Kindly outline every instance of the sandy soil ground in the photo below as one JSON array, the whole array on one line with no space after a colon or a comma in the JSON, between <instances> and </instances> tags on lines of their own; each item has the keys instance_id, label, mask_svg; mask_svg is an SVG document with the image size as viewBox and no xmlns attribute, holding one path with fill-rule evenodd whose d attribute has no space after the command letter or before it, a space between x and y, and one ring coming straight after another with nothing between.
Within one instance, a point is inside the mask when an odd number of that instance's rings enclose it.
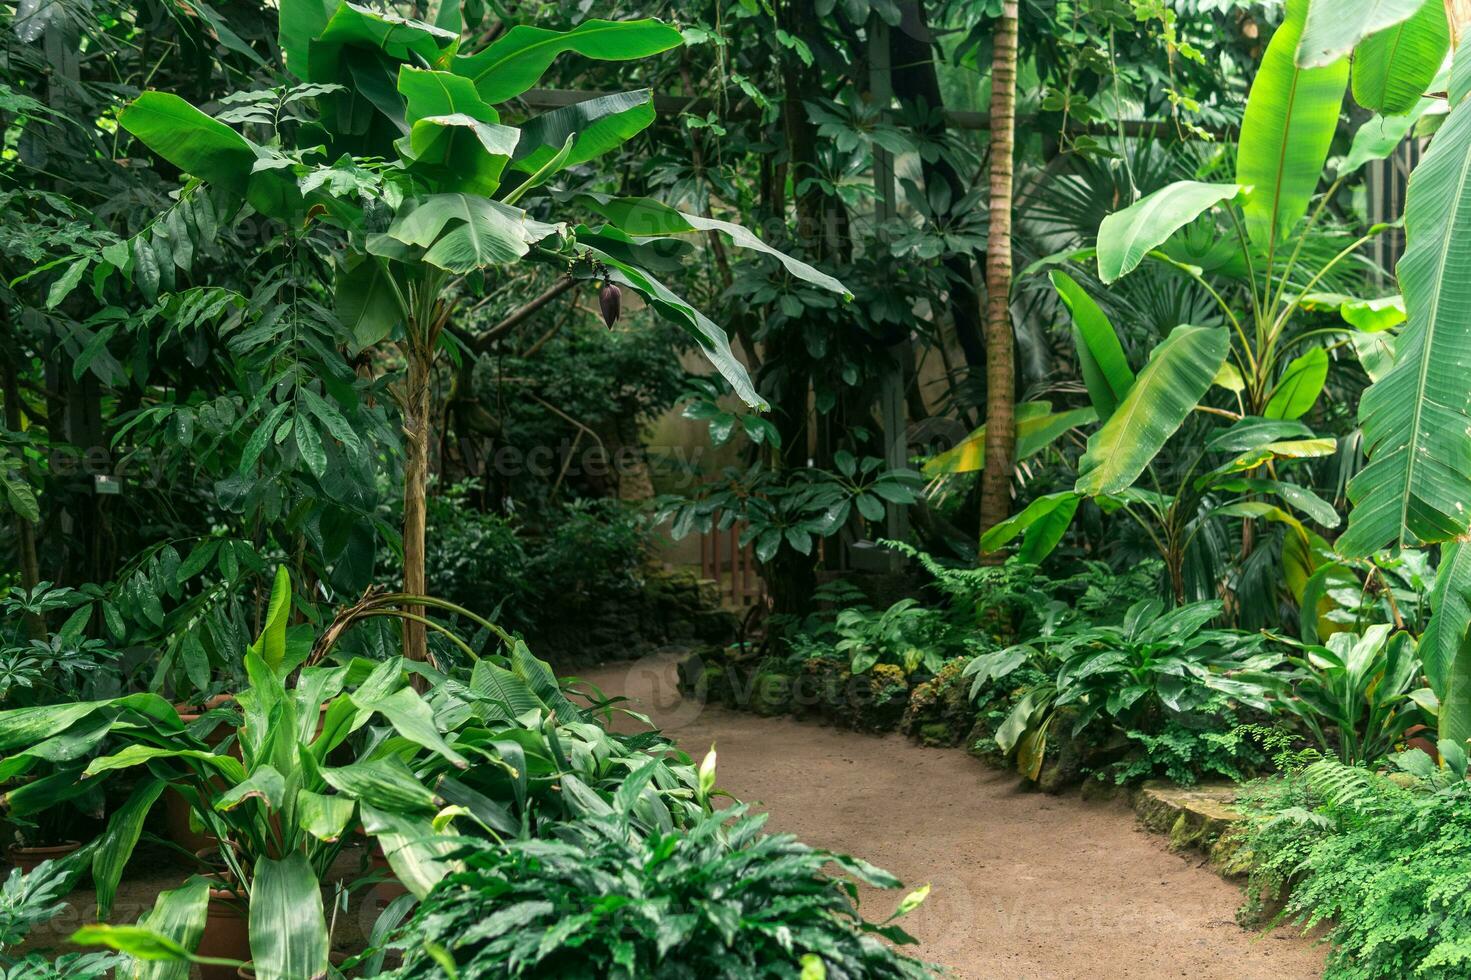
<instances>
[{"instance_id":1,"label":"sandy soil ground","mask_svg":"<svg viewBox=\"0 0 1471 980\"><path fill-rule=\"evenodd\" d=\"M1186 978L1232 980L1313 978L1321 975L1323 948L1291 931L1246 932L1233 922L1241 891L1195 862L1167 852L1162 839L1137 829L1133 814L1120 803L1084 801L1075 796L1052 797L1023 789L1014 775L987 766L957 750L924 749L899 736L876 738L786 719L769 719L681 700L671 655L583 671L582 676L608 693L627 696L696 759L717 743L719 785L738 798L770 809L770 829L791 832L815 846L856 854L896 874L909 886L932 883L932 897L904 923L921 942L918 954L972 980L1052 980L1056 978ZM869 890L863 896L869 917L886 917L902 894Z\"/></svg>"}]
</instances>

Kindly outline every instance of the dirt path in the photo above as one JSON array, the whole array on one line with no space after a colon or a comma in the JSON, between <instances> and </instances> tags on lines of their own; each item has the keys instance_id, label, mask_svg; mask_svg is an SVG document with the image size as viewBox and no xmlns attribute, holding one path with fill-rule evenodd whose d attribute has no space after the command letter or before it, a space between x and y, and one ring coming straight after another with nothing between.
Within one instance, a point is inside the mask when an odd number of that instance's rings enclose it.
<instances>
[{"instance_id":1,"label":"dirt path","mask_svg":"<svg viewBox=\"0 0 1471 980\"><path fill-rule=\"evenodd\" d=\"M786 719L770 719L681 701L670 656L588 670L582 675L608 693L628 696L696 760L717 741L719 785L744 801L759 802L772 812L769 828L794 833L809 844L860 856L900 876L910 887L931 882L932 896L905 924L920 941L919 955L974 980L1052 980L1056 978L1219 978L1223 980L1285 980L1320 977L1324 951L1289 930L1263 936L1241 930L1233 920L1241 891L1208 870L1165 850L1161 839L1137 829L1132 813L1121 805L1025 792L1014 775L991 769L961 752L921 748L900 737L875 738ZM869 891L863 898L870 917L887 916L899 894Z\"/></svg>"}]
</instances>

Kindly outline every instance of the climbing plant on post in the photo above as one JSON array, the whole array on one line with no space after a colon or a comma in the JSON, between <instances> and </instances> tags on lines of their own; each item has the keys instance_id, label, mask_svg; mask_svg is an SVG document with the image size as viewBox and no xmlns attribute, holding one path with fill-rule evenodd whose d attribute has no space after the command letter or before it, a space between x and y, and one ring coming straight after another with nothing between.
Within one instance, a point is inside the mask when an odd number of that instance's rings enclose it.
<instances>
[{"instance_id":1,"label":"climbing plant on post","mask_svg":"<svg viewBox=\"0 0 1471 980\"><path fill-rule=\"evenodd\" d=\"M533 87L555 58L566 51L609 62L644 58L681 45L681 33L658 20L586 21L567 33L520 25L473 54L460 53L460 8L446 3L433 23L411 20L337 0L282 0L279 45L295 82L269 97L314 102L318 117L292 128L273 122L265 140L256 142L170 93L143 93L119 117L124 128L178 168L293 228L330 228L338 246L337 311L361 349L392 342L404 361L396 391L404 434L404 592L413 597L425 592L425 520L431 427L430 384L435 359L470 274L493 273L525 260L552 263L569 276L636 290L654 310L686 331L744 401L764 408L721 329L644 270L645 238L722 232L734 245L770 253L792 274L847 296L839 282L770 248L746 230L639 198L580 197L578 203L601 221L593 226L536 217L522 202L567 167L589 162L645 129L654 120L652 94L642 90L595 98L508 126L497 108ZM426 657L426 635L412 607L405 628L406 654L415 660ZM296 430L295 436L307 456L319 434Z\"/></svg>"}]
</instances>

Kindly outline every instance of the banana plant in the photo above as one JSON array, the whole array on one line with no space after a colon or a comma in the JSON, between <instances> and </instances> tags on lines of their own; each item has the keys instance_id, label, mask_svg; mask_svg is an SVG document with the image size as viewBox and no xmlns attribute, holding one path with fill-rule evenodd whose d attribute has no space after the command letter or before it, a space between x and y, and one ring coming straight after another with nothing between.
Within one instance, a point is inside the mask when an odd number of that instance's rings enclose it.
<instances>
[{"instance_id":1,"label":"banana plant","mask_svg":"<svg viewBox=\"0 0 1471 980\"><path fill-rule=\"evenodd\" d=\"M590 19L564 33L520 24L478 51L462 51L460 5L445 1L431 23L336 0L281 0L278 42L294 85L281 96L316 105L319 117L304 124L272 122L260 143L168 93L144 92L118 118L123 128L192 178L305 236L314 228L331 228L338 254L337 308L362 348L392 340L405 366L396 391L404 428L404 592L424 594L425 497L431 439L430 383L434 362L461 297L488 272L504 273L522 261L546 262L569 277L635 290L657 313L684 329L748 405L764 407L722 329L647 272L648 241L675 235L724 234L734 246L774 255L786 272L851 299L843 284L771 248L745 229L640 198L585 198L578 204L592 225L562 213L549 189L560 170L594 160L647 128L655 117L648 89L595 98L509 125L501 119L507 103L525 93L562 52L610 62L640 59L679 47L681 32L655 19L612 21ZM406 654L417 661L427 654L423 624L405 621ZM315 432L295 428L306 460L324 460Z\"/></svg>"},{"instance_id":2,"label":"banana plant","mask_svg":"<svg viewBox=\"0 0 1471 980\"><path fill-rule=\"evenodd\" d=\"M1149 362L1135 375L1108 315L1065 272L1053 271L1053 283L1073 316L1074 332L1093 413L1104 422L1090 437L1075 489L1039 496L1024 510L989 530L981 539L982 551L994 552L1021 536L1020 558L1036 564L1058 545L1083 499L1094 498L1104 510L1122 512L1142 528L1164 561L1172 594L1178 603L1186 600L1185 563L1190 548L1209 523L1225 518L1258 519L1285 524L1291 533L1306 538L1303 517L1330 528L1340 521L1332 506L1304 486L1279 478L1274 468L1298 460L1332 454L1336 441L1318 438L1296 419L1228 415L1233 424L1203 440L1169 475L1175 482L1164 490L1165 475L1153 472L1152 462L1169 439L1179 430L1213 385L1221 386L1229 341L1225 328L1179 327L1151 353ZM1145 471L1152 472L1153 490L1134 485Z\"/></svg>"},{"instance_id":3,"label":"banana plant","mask_svg":"<svg viewBox=\"0 0 1471 980\"><path fill-rule=\"evenodd\" d=\"M1399 26L1368 15L1362 30L1341 35L1308 0L1289 0L1249 94L1232 181L1189 180L1171 184L1106 217L1098 231L1097 278L1107 286L1151 261L1190 279L1215 303L1221 326L1179 326L1157 347L1136 377L1103 308L1065 270L1053 269L1052 281L1071 319L1082 375L1101 426L1090 436L1075 490L1042 498L1012 521L995 528L982 547L993 549L1026 532L1022 547L1033 557L1055 544L1081 496L1152 517L1145 528L1167 562L1177 600L1183 598L1182 563L1188 543L1208 519L1241 517L1243 544L1249 547L1254 522L1263 519L1293 524L1295 510L1330 529L1339 523L1333 509L1305 488L1277 478L1277 463L1332 453L1332 440L1319 440L1299 422L1314 407L1326 383L1332 348L1351 346L1372 376L1382 375L1401 341L1386 332L1396 324L1397 298L1335 297L1344 322L1328 328L1304 329L1302 311L1327 305L1328 291L1365 242L1386 229L1377 225L1326 254L1319 229L1333 196L1355 169L1393 151L1399 139L1388 138L1384 115L1369 121L1324 191L1319 192L1351 73L1347 54L1359 41ZM1220 437L1208 435L1176 486L1135 487L1167 441L1196 413L1225 419L1230 425ZM1425 106L1391 99L1373 109L1423 114ZM1231 454L1220 464L1203 465L1215 451ZM1205 397L1214 387L1225 397Z\"/></svg>"}]
</instances>

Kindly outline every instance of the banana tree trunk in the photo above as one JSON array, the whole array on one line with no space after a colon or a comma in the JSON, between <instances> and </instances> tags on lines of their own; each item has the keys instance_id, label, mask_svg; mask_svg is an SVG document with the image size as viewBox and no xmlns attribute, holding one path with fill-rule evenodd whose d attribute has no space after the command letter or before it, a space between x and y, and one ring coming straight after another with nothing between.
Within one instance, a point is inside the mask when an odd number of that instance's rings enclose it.
<instances>
[{"instance_id":1,"label":"banana tree trunk","mask_svg":"<svg viewBox=\"0 0 1471 980\"><path fill-rule=\"evenodd\" d=\"M1010 508L1010 483L1014 462L1015 444L1013 332L1009 304L1012 275L1012 249L1013 167L1018 25L1018 0L1006 0L994 33L990 122L989 173L990 177L989 224L986 271L987 301L985 322L987 399L986 419L987 433L981 488L980 529L982 533L1006 518Z\"/></svg>"},{"instance_id":2,"label":"banana tree trunk","mask_svg":"<svg viewBox=\"0 0 1471 980\"><path fill-rule=\"evenodd\" d=\"M433 348L416 342L412 339L403 346L407 363L401 398L402 425L404 436L403 591L411 595L421 596L427 594L425 544L426 532L426 498L429 469L430 432L432 425L430 413L430 382ZM421 661L427 660L427 639L423 624L406 618L403 623L404 652L407 659ZM423 617L423 606L412 606L407 610L411 615Z\"/></svg>"}]
</instances>

